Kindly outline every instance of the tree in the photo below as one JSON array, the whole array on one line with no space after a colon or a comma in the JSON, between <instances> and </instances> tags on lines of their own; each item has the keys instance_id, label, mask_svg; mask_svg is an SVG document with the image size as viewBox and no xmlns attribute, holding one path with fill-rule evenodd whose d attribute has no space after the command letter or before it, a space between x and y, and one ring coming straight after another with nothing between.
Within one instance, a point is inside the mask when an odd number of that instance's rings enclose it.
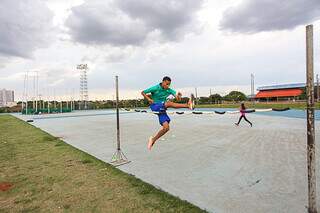
<instances>
[{"instance_id":1,"label":"tree","mask_svg":"<svg viewBox=\"0 0 320 213\"><path fill-rule=\"evenodd\" d=\"M237 91L231 91L228 95L224 96L224 100L229 101L243 101L247 100L247 98L245 94L241 92Z\"/></svg>"},{"instance_id":2,"label":"tree","mask_svg":"<svg viewBox=\"0 0 320 213\"><path fill-rule=\"evenodd\" d=\"M207 97L200 97L198 101L198 104L208 104L210 101L211 100Z\"/></svg>"},{"instance_id":3,"label":"tree","mask_svg":"<svg viewBox=\"0 0 320 213\"><path fill-rule=\"evenodd\" d=\"M211 103L221 103L222 99L222 96L219 94L214 94L210 96L209 95L209 99Z\"/></svg>"}]
</instances>

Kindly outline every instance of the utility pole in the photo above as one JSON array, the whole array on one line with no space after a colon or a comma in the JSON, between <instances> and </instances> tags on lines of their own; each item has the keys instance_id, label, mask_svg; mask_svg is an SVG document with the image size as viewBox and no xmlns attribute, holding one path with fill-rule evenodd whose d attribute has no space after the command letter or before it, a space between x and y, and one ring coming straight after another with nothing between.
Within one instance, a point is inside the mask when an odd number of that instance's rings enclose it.
<instances>
[{"instance_id":1,"label":"utility pole","mask_svg":"<svg viewBox=\"0 0 320 213\"><path fill-rule=\"evenodd\" d=\"M66 89L66 105L67 111L69 107L69 102L68 104L70 96L69 95L68 89Z\"/></svg>"},{"instance_id":2,"label":"utility pole","mask_svg":"<svg viewBox=\"0 0 320 213\"><path fill-rule=\"evenodd\" d=\"M29 78L29 71L27 71L26 76L26 115L28 115L28 100L29 96L28 98L29 84L28 86Z\"/></svg>"},{"instance_id":3,"label":"utility pole","mask_svg":"<svg viewBox=\"0 0 320 213\"><path fill-rule=\"evenodd\" d=\"M73 88L72 91L72 110L75 110L75 105L74 96L75 92Z\"/></svg>"},{"instance_id":4,"label":"utility pole","mask_svg":"<svg viewBox=\"0 0 320 213\"><path fill-rule=\"evenodd\" d=\"M54 108L56 111L56 95L55 88L53 92L54 92Z\"/></svg>"},{"instance_id":5,"label":"utility pole","mask_svg":"<svg viewBox=\"0 0 320 213\"><path fill-rule=\"evenodd\" d=\"M47 103L48 109L47 110L49 111L47 111L49 115L50 111L50 99L49 88L47 88Z\"/></svg>"},{"instance_id":6,"label":"utility pole","mask_svg":"<svg viewBox=\"0 0 320 213\"><path fill-rule=\"evenodd\" d=\"M251 74L251 98L253 106L254 104L254 95L255 97L254 90L254 74Z\"/></svg>"},{"instance_id":7,"label":"utility pole","mask_svg":"<svg viewBox=\"0 0 320 213\"><path fill-rule=\"evenodd\" d=\"M26 75L25 73L24 80L24 87L23 91L22 106L22 113L21 111L22 115L25 110L25 108L26 104L25 106L26 92Z\"/></svg>"},{"instance_id":8,"label":"utility pole","mask_svg":"<svg viewBox=\"0 0 320 213\"><path fill-rule=\"evenodd\" d=\"M35 113L35 103L36 89L36 74L35 76L33 72L33 95L32 99L33 105L33 113Z\"/></svg>"},{"instance_id":9,"label":"utility pole","mask_svg":"<svg viewBox=\"0 0 320 213\"><path fill-rule=\"evenodd\" d=\"M36 96L35 94L36 98L36 103L35 101L36 105L36 113L38 113L38 106L39 92L39 84L38 86L39 82L39 75L37 70L36 72ZM40 103L40 107L41 109L41 105Z\"/></svg>"},{"instance_id":10,"label":"utility pole","mask_svg":"<svg viewBox=\"0 0 320 213\"><path fill-rule=\"evenodd\" d=\"M315 145L314 110L314 73L313 50L313 25L308 25L306 28L306 60L307 62L306 66L307 91L307 153L308 185L308 213L317 213L316 198L316 175L315 170L316 166Z\"/></svg>"},{"instance_id":11,"label":"utility pole","mask_svg":"<svg viewBox=\"0 0 320 213\"><path fill-rule=\"evenodd\" d=\"M318 73L316 76L317 80L317 102L319 102L319 95L320 91L319 90L319 76Z\"/></svg>"},{"instance_id":12,"label":"utility pole","mask_svg":"<svg viewBox=\"0 0 320 213\"><path fill-rule=\"evenodd\" d=\"M197 87L195 87L195 105L199 104L198 103L198 100Z\"/></svg>"}]
</instances>

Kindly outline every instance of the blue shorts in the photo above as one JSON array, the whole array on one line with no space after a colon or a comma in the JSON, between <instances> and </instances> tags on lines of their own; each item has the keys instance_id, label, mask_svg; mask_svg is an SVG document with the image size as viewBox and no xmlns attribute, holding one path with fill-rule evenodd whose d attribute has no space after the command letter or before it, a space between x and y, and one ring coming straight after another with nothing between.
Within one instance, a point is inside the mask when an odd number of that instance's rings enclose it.
<instances>
[{"instance_id":1,"label":"blue shorts","mask_svg":"<svg viewBox=\"0 0 320 213\"><path fill-rule=\"evenodd\" d=\"M166 114L166 110L164 102L159 102L161 103L154 103L150 105L150 109L155 112L159 112L161 114L158 114L159 121L160 125L163 125L164 122L166 122L170 123L170 119L167 113Z\"/></svg>"}]
</instances>

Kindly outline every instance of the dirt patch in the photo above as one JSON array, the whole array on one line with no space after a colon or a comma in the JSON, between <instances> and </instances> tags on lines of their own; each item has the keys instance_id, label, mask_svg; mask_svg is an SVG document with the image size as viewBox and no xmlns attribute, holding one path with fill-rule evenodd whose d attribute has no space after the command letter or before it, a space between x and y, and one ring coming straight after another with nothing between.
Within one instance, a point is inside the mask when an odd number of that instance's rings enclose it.
<instances>
[{"instance_id":1,"label":"dirt patch","mask_svg":"<svg viewBox=\"0 0 320 213\"><path fill-rule=\"evenodd\" d=\"M0 191L6 191L10 189L11 187L12 189L13 184L5 182L1 183L0 184Z\"/></svg>"}]
</instances>

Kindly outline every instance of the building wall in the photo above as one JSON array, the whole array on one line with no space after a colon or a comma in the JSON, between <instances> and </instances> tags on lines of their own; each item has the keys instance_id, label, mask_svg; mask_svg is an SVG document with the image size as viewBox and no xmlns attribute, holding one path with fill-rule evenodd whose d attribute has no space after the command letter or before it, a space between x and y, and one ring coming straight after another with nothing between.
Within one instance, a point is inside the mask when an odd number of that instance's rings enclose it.
<instances>
[{"instance_id":1,"label":"building wall","mask_svg":"<svg viewBox=\"0 0 320 213\"><path fill-rule=\"evenodd\" d=\"M11 106L14 101L14 91L10 90L9 90L4 89L0 90L0 107L2 107Z\"/></svg>"}]
</instances>

